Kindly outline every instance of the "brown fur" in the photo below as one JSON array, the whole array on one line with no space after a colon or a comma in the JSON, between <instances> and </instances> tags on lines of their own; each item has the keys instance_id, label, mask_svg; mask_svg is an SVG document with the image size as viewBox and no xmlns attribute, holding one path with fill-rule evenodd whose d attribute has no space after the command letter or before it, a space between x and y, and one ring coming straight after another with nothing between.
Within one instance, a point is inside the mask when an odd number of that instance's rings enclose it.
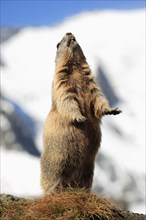
<instances>
[{"instance_id":1,"label":"brown fur","mask_svg":"<svg viewBox=\"0 0 146 220\"><path fill-rule=\"evenodd\" d=\"M48 194L58 189L69 187L77 187L90 189L92 184L95 158L97 152L100 146L101 138L101 133L100 124L102 116L106 114L120 114L120 109L111 109L108 102L104 96L100 88L95 83L91 74L90 69L82 50L72 34L71 33L67 33L58 45L56 60L56 64L55 73L52 90L52 107L46 121L43 138L44 147L41 159L41 183L44 193Z\"/></svg>"}]
</instances>

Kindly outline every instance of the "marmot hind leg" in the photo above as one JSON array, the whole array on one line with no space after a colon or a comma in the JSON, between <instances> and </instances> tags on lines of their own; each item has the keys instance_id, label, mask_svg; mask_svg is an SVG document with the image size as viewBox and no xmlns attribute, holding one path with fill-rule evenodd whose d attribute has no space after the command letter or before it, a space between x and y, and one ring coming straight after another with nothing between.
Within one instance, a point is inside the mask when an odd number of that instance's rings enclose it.
<instances>
[{"instance_id":1,"label":"marmot hind leg","mask_svg":"<svg viewBox=\"0 0 146 220\"><path fill-rule=\"evenodd\" d=\"M88 189L90 190L92 186L94 171L94 163L89 163L88 165L88 163L84 165L84 168L82 176L80 180L80 188Z\"/></svg>"}]
</instances>

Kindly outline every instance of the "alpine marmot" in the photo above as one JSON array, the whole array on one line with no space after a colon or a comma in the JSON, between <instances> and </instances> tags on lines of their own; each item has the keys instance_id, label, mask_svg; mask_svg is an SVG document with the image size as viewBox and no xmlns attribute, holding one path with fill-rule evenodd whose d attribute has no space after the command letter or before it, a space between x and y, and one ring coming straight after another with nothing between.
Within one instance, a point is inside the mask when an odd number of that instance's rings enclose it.
<instances>
[{"instance_id":1,"label":"alpine marmot","mask_svg":"<svg viewBox=\"0 0 146 220\"><path fill-rule=\"evenodd\" d=\"M43 139L43 150L41 158L41 183L44 193L48 194L57 190L69 187L76 187L88 189L90 190L92 183L94 170L95 156L100 146L101 138L101 130L100 125L102 116L109 114L117 115L121 112L118 108L111 108L107 100L103 94L99 86L94 82L89 65L88 64L80 46L72 33L66 33L62 40L57 44L57 48L55 72L52 88L52 106L47 118L44 130Z\"/></svg>"}]
</instances>

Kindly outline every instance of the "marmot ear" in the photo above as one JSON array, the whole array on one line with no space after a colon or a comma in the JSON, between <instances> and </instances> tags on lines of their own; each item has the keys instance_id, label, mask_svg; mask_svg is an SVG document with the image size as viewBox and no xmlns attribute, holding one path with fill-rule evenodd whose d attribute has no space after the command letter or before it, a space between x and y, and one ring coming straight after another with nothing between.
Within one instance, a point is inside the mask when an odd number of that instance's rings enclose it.
<instances>
[{"instance_id":1,"label":"marmot ear","mask_svg":"<svg viewBox=\"0 0 146 220\"><path fill-rule=\"evenodd\" d=\"M58 46L59 47L61 43L59 42L56 47L57 47L58 50Z\"/></svg>"}]
</instances>

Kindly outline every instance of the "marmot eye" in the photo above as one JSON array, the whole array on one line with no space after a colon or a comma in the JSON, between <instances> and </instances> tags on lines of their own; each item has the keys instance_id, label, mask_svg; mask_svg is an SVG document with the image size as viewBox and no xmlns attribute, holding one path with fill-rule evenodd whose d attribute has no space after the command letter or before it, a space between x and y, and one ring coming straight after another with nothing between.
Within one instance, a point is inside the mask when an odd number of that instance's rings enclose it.
<instances>
[{"instance_id":1,"label":"marmot eye","mask_svg":"<svg viewBox=\"0 0 146 220\"><path fill-rule=\"evenodd\" d=\"M57 45L57 50L60 45L60 41Z\"/></svg>"}]
</instances>

